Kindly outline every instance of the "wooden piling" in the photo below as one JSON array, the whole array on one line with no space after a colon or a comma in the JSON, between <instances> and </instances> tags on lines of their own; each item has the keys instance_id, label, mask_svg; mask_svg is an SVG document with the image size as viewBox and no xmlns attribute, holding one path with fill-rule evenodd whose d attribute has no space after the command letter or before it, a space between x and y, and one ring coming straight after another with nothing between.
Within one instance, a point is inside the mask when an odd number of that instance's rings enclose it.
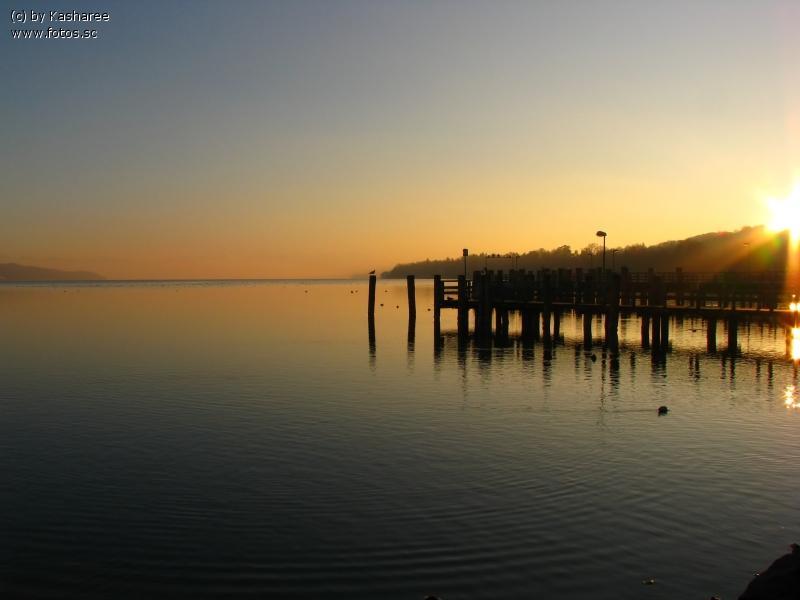
<instances>
[{"instance_id":1,"label":"wooden piling","mask_svg":"<svg viewBox=\"0 0 800 600\"><path fill-rule=\"evenodd\" d=\"M707 351L711 353L715 353L717 349L716 335L717 331L717 323L716 319L708 319L707 324Z\"/></svg>"},{"instance_id":2,"label":"wooden piling","mask_svg":"<svg viewBox=\"0 0 800 600\"><path fill-rule=\"evenodd\" d=\"M441 308L441 304L443 299L443 291L441 277L440 275L434 275L434 297L433 301L434 317L434 322L436 323L440 321Z\"/></svg>"},{"instance_id":3,"label":"wooden piling","mask_svg":"<svg viewBox=\"0 0 800 600\"><path fill-rule=\"evenodd\" d=\"M651 344L653 349L657 350L661 348L661 315L659 311L657 311L652 314L651 321Z\"/></svg>"},{"instance_id":4,"label":"wooden piling","mask_svg":"<svg viewBox=\"0 0 800 600\"><path fill-rule=\"evenodd\" d=\"M415 284L415 280L414 275L408 275L407 278L408 309L409 313L409 320L412 320L416 318Z\"/></svg>"},{"instance_id":5,"label":"wooden piling","mask_svg":"<svg viewBox=\"0 0 800 600\"><path fill-rule=\"evenodd\" d=\"M551 325L552 303L552 282L550 273L545 273L543 279L543 301L542 326L543 341L546 347L549 347L551 343Z\"/></svg>"},{"instance_id":6,"label":"wooden piling","mask_svg":"<svg viewBox=\"0 0 800 600\"><path fill-rule=\"evenodd\" d=\"M368 314L369 318L374 319L375 304L376 282L377 278L376 275L370 275L369 280L368 307Z\"/></svg>"},{"instance_id":7,"label":"wooden piling","mask_svg":"<svg viewBox=\"0 0 800 600\"><path fill-rule=\"evenodd\" d=\"M467 291L467 282L464 275L458 275L458 282L457 294L458 300L458 314L457 318L458 324L458 335L461 337L465 337L468 333L468 314Z\"/></svg>"},{"instance_id":8,"label":"wooden piling","mask_svg":"<svg viewBox=\"0 0 800 600\"><path fill-rule=\"evenodd\" d=\"M621 279L619 274L612 273L609 279L607 288L608 292L607 296L606 325L607 344L610 349L613 356L617 356L619 352L618 325L621 288Z\"/></svg>"},{"instance_id":9,"label":"wooden piling","mask_svg":"<svg viewBox=\"0 0 800 600\"><path fill-rule=\"evenodd\" d=\"M643 348L650 348L650 315L646 313L641 315L641 342Z\"/></svg>"},{"instance_id":10,"label":"wooden piling","mask_svg":"<svg viewBox=\"0 0 800 600\"><path fill-rule=\"evenodd\" d=\"M728 318L728 352L732 354L736 353L738 348L738 323L736 317Z\"/></svg>"},{"instance_id":11,"label":"wooden piling","mask_svg":"<svg viewBox=\"0 0 800 600\"><path fill-rule=\"evenodd\" d=\"M487 339L491 337L491 322L492 314L490 276L486 273L482 273L479 277L480 286L479 305L478 315L476 321L476 333L483 338Z\"/></svg>"}]
</instances>

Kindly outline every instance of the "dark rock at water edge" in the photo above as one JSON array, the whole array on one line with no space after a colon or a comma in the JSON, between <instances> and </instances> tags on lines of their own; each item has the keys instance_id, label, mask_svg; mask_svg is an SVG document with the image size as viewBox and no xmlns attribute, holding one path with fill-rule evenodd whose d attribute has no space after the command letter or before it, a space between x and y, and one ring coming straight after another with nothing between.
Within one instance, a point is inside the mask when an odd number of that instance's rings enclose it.
<instances>
[{"instance_id":1,"label":"dark rock at water edge","mask_svg":"<svg viewBox=\"0 0 800 600\"><path fill-rule=\"evenodd\" d=\"M792 552L779 558L771 564L767 570L757 575L749 584L738 600L800 600L800 546L793 544L791 546Z\"/></svg>"}]
</instances>

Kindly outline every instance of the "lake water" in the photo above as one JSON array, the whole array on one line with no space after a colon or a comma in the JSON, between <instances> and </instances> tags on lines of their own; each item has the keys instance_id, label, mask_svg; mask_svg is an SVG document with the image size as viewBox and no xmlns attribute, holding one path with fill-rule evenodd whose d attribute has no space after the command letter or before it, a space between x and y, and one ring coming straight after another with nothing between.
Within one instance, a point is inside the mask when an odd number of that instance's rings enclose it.
<instances>
[{"instance_id":1,"label":"lake water","mask_svg":"<svg viewBox=\"0 0 800 600\"><path fill-rule=\"evenodd\" d=\"M754 325L739 332L740 357L728 357L721 329L718 355L706 354L703 322L672 323L672 351L662 360L639 347L639 321L623 319L621 359L614 364L597 344L594 361L583 351L581 322L568 315L561 324L564 340L548 358L540 344L485 348L457 343L454 311L443 311L444 347L434 352L431 286L418 281L418 316L413 341L408 336L404 281L379 281L375 345L370 344L366 320L367 282L274 282L0 285L0 592L11 598L210 598L214 597L415 599L434 593L446 600L515 598L606 599L731 598L800 536L798 467L800 422L794 365L786 356L783 330ZM659 404L671 407L668 416L656 416Z\"/></svg>"}]
</instances>

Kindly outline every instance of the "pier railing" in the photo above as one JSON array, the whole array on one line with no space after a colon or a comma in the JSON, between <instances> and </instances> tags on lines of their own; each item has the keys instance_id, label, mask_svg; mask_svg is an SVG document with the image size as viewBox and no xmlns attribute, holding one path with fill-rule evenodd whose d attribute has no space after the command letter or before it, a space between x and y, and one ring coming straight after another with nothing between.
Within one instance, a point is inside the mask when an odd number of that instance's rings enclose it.
<instances>
[{"instance_id":1,"label":"pier railing","mask_svg":"<svg viewBox=\"0 0 800 600\"><path fill-rule=\"evenodd\" d=\"M611 277L619 277L619 305L623 307L666 306L681 307L774 310L792 300L785 291L785 273L777 271L704 273L676 271L668 272L631 272L622 268L619 273L597 269L590 270L544 269L536 272L516 270L474 272L472 279L442 279L436 293L442 307L459 300L459 281L463 280L463 301L472 302L482 301L511 303L540 302L580 305L605 304L609 301L608 296Z\"/></svg>"}]
</instances>

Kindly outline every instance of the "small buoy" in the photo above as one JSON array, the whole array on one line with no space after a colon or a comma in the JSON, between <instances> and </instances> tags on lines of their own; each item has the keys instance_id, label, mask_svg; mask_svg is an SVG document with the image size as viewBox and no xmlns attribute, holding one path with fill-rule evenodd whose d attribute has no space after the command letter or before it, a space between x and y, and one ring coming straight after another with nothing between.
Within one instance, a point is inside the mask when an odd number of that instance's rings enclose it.
<instances>
[{"instance_id":1,"label":"small buoy","mask_svg":"<svg viewBox=\"0 0 800 600\"><path fill-rule=\"evenodd\" d=\"M658 414L660 415L664 415L668 413L669 412L669 408L666 406L663 405L658 407Z\"/></svg>"},{"instance_id":2,"label":"small buoy","mask_svg":"<svg viewBox=\"0 0 800 600\"><path fill-rule=\"evenodd\" d=\"M350 290L350 294L353 294L354 293L353 290Z\"/></svg>"},{"instance_id":3,"label":"small buoy","mask_svg":"<svg viewBox=\"0 0 800 600\"><path fill-rule=\"evenodd\" d=\"M308 293L308 290L304 290L304 293Z\"/></svg>"},{"instance_id":4,"label":"small buoy","mask_svg":"<svg viewBox=\"0 0 800 600\"><path fill-rule=\"evenodd\" d=\"M399 305L398 305L395 307L399 309Z\"/></svg>"},{"instance_id":5,"label":"small buoy","mask_svg":"<svg viewBox=\"0 0 800 600\"><path fill-rule=\"evenodd\" d=\"M431 310L432 309L428 308L427 311L430 312Z\"/></svg>"},{"instance_id":6,"label":"small buoy","mask_svg":"<svg viewBox=\"0 0 800 600\"><path fill-rule=\"evenodd\" d=\"M653 578L649 578L642 581L643 584L646 585L654 585L656 582L657 581Z\"/></svg>"},{"instance_id":7,"label":"small buoy","mask_svg":"<svg viewBox=\"0 0 800 600\"><path fill-rule=\"evenodd\" d=\"M383 307L384 305L384 303L380 303L380 306Z\"/></svg>"}]
</instances>

